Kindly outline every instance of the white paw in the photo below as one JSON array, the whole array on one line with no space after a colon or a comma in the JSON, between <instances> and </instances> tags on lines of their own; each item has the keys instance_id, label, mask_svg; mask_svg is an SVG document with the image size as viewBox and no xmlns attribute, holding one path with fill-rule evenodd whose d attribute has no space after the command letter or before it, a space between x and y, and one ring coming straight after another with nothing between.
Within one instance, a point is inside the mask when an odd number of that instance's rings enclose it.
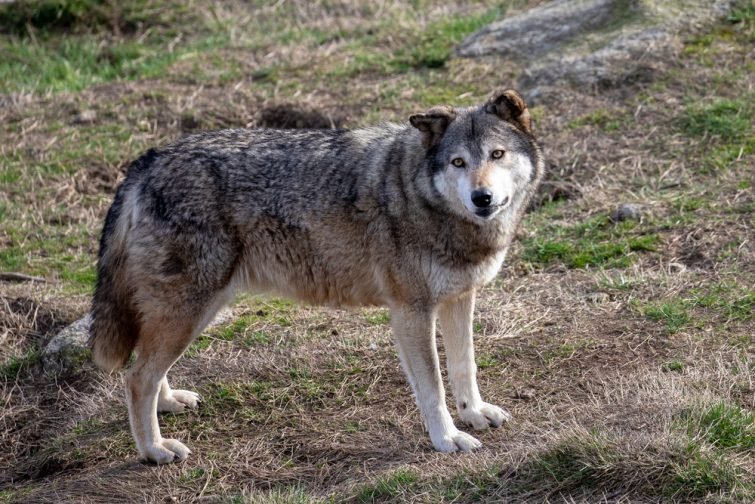
<instances>
[{"instance_id":1,"label":"white paw","mask_svg":"<svg viewBox=\"0 0 755 504\"><path fill-rule=\"evenodd\" d=\"M184 444L174 439L161 439L160 441L146 448L141 456L146 460L158 464L165 464L185 460L191 452Z\"/></svg>"},{"instance_id":2,"label":"white paw","mask_svg":"<svg viewBox=\"0 0 755 504\"><path fill-rule=\"evenodd\" d=\"M434 447L438 451L447 453L459 451L468 452L474 449L481 447L482 443L474 437L464 432L454 429L437 436L430 436Z\"/></svg>"},{"instance_id":3,"label":"white paw","mask_svg":"<svg viewBox=\"0 0 755 504\"><path fill-rule=\"evenodd\" d=\"M476 430L483 430L489 427L499 428L503 423L511 420L511 415L505 410L495 405L483 402L478 405L470 405L464 409L461 405L458 409L459 414L463 422Z\"/></svg>"},{"instance_id":4,"label":"white paw","mask_svg":"<svg viewBox=\"0 0 755 504\"><path fill-rule=\"evenodd\" d=\"M200 396L195 392L183 390L172 390L170 395L166 397L159 397L157 408L158 412L165 412L180 413L184 412L188 409L196 409L201 402Z\"/></svg>"}]
</instances>

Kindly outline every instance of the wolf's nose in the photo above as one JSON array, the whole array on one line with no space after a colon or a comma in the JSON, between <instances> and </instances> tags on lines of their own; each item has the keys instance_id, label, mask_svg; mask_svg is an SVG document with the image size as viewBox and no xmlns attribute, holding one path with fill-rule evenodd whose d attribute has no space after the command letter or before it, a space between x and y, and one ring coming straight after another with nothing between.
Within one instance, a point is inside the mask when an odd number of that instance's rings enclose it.
<instances>
[{"instance_id":1,"label":"wolf's nose","mask_svg":"<svg viewBox=\"0 0 755 504\"><path fill-rule=\"evenodd\" d=\"M481 188L474 191L471 196L472 201L476 207L484 208L490 206L492 199L492 193L489 189L485 188Z\"/></svg>"}]
</instances>

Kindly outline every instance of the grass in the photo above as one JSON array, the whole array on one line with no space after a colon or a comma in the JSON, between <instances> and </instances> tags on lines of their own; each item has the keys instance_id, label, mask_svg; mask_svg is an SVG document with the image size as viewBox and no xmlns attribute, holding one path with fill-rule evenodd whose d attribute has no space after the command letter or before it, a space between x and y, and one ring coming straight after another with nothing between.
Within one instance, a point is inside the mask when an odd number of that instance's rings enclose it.
<instances>
[{"instance_id":1,"label":"grass","mask_svg":"<svg viewBox=\"0 0 755 504\"><path fill-rule=\"evenodd\" d=\"M536 267L542 267L557 263L564 264L567 268L584 269L592 267L605 268L626 267L632 264L641 253L655 251L660 241L660 235L644 231L643 226L635 222L611 223L607 215L601 214L590 218L581 223L564 225L547 222L538 227L538 234L534 237L523 240L521 258Z\"/></svg>"},{"instance_id":2,"label":"grass","mask_svg":"<svg viewBox=\"0 0 755 504\"><path fill-rule=\"evenodd\" d=\"M734 405L721 402L704 409L691 419L689 427L691 434L698 436L717 447L724 448L735 448L741 450L749 450L755 447L755 412Z\"/></svg>"},{"instance_id":3,"label":"grass","mask_svg":"<svg viewBox=\"0 0 755 504\"><path fill-rule=\"evenodd\" d=\"M710 150L705 154L703 168L711 166L717 169L727 168L735 161L755 151L755 140L752 134L752 125L755 118L755 108L752 104L755 95L749 94L743 98L735 99L716 99L708 103L690 103L686 108L685 114L682 118L681 125L684 132L691 136L706 138L711 146Z\"/></svg>"},{"instance_id":4,"label":"grass","mask_svg":"<svg viewBox=\"0 0 755 504\"><path fill-rule=\"evenodd\" d=\"M670 333L676 333L690 322L691 318L684 303L677 301L669 301L658 304L654 304L646 307L643 311L644 315L651 320L665 323L666 330Z\"/></svg>"},{"instance_id":5,"label":"grass","mask_svg":"<svg viewBox=\"0 0 755 504\"><path fill-rule=\"evenodd\" d=\"M13 381L23 372L28 370L29 368L38 364L41 358L41 351L37 348L30 348L20 355L12 356L4 362L0 363L0 379L4 379Z\"/></svg>"},{"instance_id":6,"label":"grass","mask_svg":"<svg viewBox=\"0 0 755 504\"><path fill-rule=\"evenodd\" d=\"M577 129L589 125L595 126L606 132L618 131L627 119L623 112L619 112L603 109L599 109L578 117L567 123L567 128Z\"/></svg>"},{"instance_id":7,"label":"grass","mask_svg":"<svg viewBox=\"0 0 755 504\"><path fill-rule=\"evenodd\" d=\"M683 129L687 134L699 136L710 136L734 140L741 140L748 137L752 127L753 111L751 100L739 99L735 100L729 99L719 99L707 104L689 104L686 109L686 115L683 121Z\"/></svg>"},{"instance_id":8,"label":"grass","mask_svg":"<svg viewBox=\"0 0 755 504\"><path fill-rule=\"evenodd\" d=\"M194 357L213 346L213 342L224 343L230 343L235 342L247 349L271 344L274 340L274 331L292 325L292 315L295 310L294 305L291 301L273 298L263 299L248 297L244 297L239 300L239 306L246 304L246 312L234 318L232 323L211 330L207 333L199 336L186 351L187 356Z\"/></svg>"},{"instance_id":9,"label":"grass","mask_svg":"<svg viewBox=\"0 0 755 504\"><path fill-rule=\"evenodd\" d=\"M724 281L711 285L705 289L692 289L692 298L687 301L689 305L711 309L717 312L727 321L745 321L752 320L755 315L755 292L754 290L739 286L736 282L730 281Z\"/></svg>"},{"instance_id":10,"label":"grass","mask_svg":"<svg viewBox=\"0 0 755 504\"><path fill-rule=\"evenodd\" d=\"M665 372L682 372L685 368L684 362L675 359L675 360L668 361L662 364L661 369Z\"/></svg>"},{"instance_id":11,"label":"grass","mask_svg":"<svg viewBox=\"0 0 755 504\"><path fill-rule=\"evenodd\" d=\"M380 310L372 310L365 312L363 316L366 321L370 324L375 325L390 325L390 311L383 309Z\"/></svg>"},{"instance_id":12,"label":"grass","mask_svg":"<svg viewBox=\"0 0 755 504\"><path fill-rule=\"evenodd\" d=\"M735 465L724 451L711 451L692 441L685 443L672 442L670 460L660 457L664 447L626 444L627 440L614 437L605 432L594 430L590 431L577 431L565 436L548 448L530 455L515 468L491 464L451 477L424 478L420 475L401 471L380 479L357 494L355 502L407 502L416 499L429 502L488 502L547 501L556 496L570 495L591 501L590 496L607 494L607 489L621 481L622 495L638 500L694 499L714 495L731 495L735 502L745 502L748 497L754 495L755 485L748 481L746 473Z\"/></svg>"},{"instance_id":13,"label":"grass","mask_svg":"<svg viewBox=\"0 0 755 504\"><path fill-rule=\"evenodd\" d=\"M408 73L412 71L443 68L448 62L454 47L468 35L500 17L503 13L498 7L482 13L443 19L400 33L401 42L395 50L389 52L375 51L374 48L382 46L384 41L391 43L390 39L397 36L392 26L392 22L383 24L375 35L369 35L351 40L348 47L349 56L348 63L335 66L327 75L331 77L352 77L362 73L371 73L387 75Z\"/></svg>"},{"instance_id":14,"label":"grass","mask_svg":"<svg viewBox=\"0 0 755 504\"><path fill-rule=\"evenodd\" d=\"M30 0L19 4L0 6L0 24L7 30L20 36L34 37L37 32L47 33L64 32L84 33L94 29L104 30L115 33L128 32L160 26L180 25L180 21L188 22L187 16L192 10L182 2L165 2L154 0L131 0L120 3L119 8L115 9L105 0Z\"/></svg>"},{"instance_id":15,"label":"grass","mask_svg":"<svg viewBox=\"0 0 755 504\"><path fill-rule=\"evenodd\" d=\"M400 470L388 475L378 478L376 482L362 489L355 497L355 502L364 504L391 500L396 501L402 499L402 497L411 486L418 481L419 477L416 473L406 470Z\"/></svg>"},{"instance_id":16,"label":"grass","mask_svg":"<svg viewBox=\"0 0 755 504\"><path fill-rule=\"evenodd\" d=\"M683 453L679 465L674 468L673 479L668 483L666 494L675 498L699 498L718 493L735 490L739 487L744 487L743 491L735 493L743 493L753 495L753 485L743 480L743 475L724 454L704 452L698 444L690 443L685 454Z\"/></svg>"},{"instance_id":17,"label":"grass","mask_svg":"<svg viewBox=\"0 0 755 504\"><path fill-rule=\"evenodd\" d=\"M117 80L153 78L162 76L173 62L190 54L216 48L227 43L221 32L199 22L200 18L192 8L181 2L160 2L153 0L132 0L120 3L116 9L106 0L34 0L0 6L0 24L13 34L0 40L0 49L5 56L0 63L0 92L4 93L33 91L38 92L78 91L96 84ZM191 21L194 25L188 41L180 26Z\"/></svg>"},{"instance_id":18,"label":"grass","mask_svg":"<svg viewBox=\"0 0 755 504\"><path fill-rule=\"evenodd\" d=\"M38 372L39 351L62 323L80 317L88 307L101 222L126 163L140 152L194 130L252 125L268 106L284 102L343 117L344 126L406 119L407 114L438 104L470 105L482 101L494 87L515 86L520 70L512 61L453 58L454 45L477 27L528 3L368 2L308 2L185 3L132 0L117 3L93 0L34 0L0 8L0 102L0 203L0 270L36 274L52 280L44 285L0 283L0 446L0 466L11 469L0 500L31 502L117 495L147 501L211 499L232 502L597 502L609 495L640 502L750 502L754 501L751 392L753 319L752 186L751 5L742 2L728 20L700 34L674 62L652 61L658 79L644 90L628 88L583 91L561 86L532 110L549 162L550 181L574 183L580 194L529 212L501 276L479 292L474 327L481 392L485 400L511 409L516 420L502 429L477 434L486 447L479 456L433 454L391 342L389 311L296 307L278 299L241 298L233 308L239 318L204 333L170 372L172 386L198 390L205 401L196 412L159 416L164 435L183 440L195 452L183 465L152 467L138 464L128 427L120 374L97 374L86 365L75 378L49 378ZM620 201L635 201L644 211L640 222L611 223L607 213ZM707 262L679 267L691 242L704 253ZM96 112L91 124L75 120L84 109Z\"/></svg>"},{"instance_id":19,"label":"grass","mask_svg":"<svg viewBox=\"0 0 755 504\"><path fill-rule=\"evenodd\" d=\"M691 289L687 295L674 299L648 303L641 308L642 314L650 320L664 323L666 329L669 334L673 334L688 326L694 321L717 321L726 326L753 320L755 316L755 292L733 281L729 280L712 284L704 289Z\"/></svg>"}]
</instances>

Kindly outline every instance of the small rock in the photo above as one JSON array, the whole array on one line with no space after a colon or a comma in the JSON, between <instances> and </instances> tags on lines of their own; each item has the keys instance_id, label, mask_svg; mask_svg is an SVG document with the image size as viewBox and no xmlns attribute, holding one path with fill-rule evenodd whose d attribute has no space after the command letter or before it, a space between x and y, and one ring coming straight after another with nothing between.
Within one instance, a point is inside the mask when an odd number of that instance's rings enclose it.
<instances>
[{"instance_id":1,"label":"small rock","mask_svg":"<svg viewBox=\"0 0 755 504\"><path fill-rule=\"evenodd\" d=\"M216 314L214 318L208 325L206 329L212 328L230 323L234 318L233 312L230 308L226 307L221 310Z\"/></svg>"},{"instance_id":2,"label":"small rock","mask_svg":"<svg viewBox=\"0 0 755 504\"><path fill-rule=\"evenodd\" d=\"M669 274L676 274L683 273L687 268L684 264L676 262L670 262L668 265L668 270Z\"/></svg>"},{"instance_id":3,"label":"small rock","mask_svg":"<svg viewBox=\"0 0 755 504\"><path fill-rule=\"evenodd\" d=\"M373 342L368 347L368 349L374 351L378 349L377 344Z\"/></svg>"},{"instance_id":4,"label":"small rock","mask_svg":"<svg viewBox=\"0 0 755 504\"><path fill-rule=\"evenodd\" d=\"M57 335L53 337L42 352L42 360L44 368L47 373L57 375L66 374L79 368L83 362L90 358L90 350L88 342L89 336L89 329L91 322L91 315L88 314L84 317L74 322L60 331Z\"/></svg>"},{"instance_id":5,"label":"small rock","mask_svg":"<svg viewBox=\"0 0 755 504\"><path fill-rule=\"evenodd\" d=\"M97 119L97 114L95 110L88 109L82 111L73 118L73 124L90 124L94 123Z\"/></svg>"},{"instance_id":6,"label":"small rock","mask_svg":"<svg viewBox=\"0 0 755 504\"><path fill-rule=\"evenodd\" d=\"M593 292L585 295L584 298L586 302L597 304L601 304L610 301L610 297L607 293L601 292Z\"/></svg>"},{"instance_id":7,"label":"small rock","mask_svg":"<svg viewBox=\"0 0 755 504\"><path fill-rule=\"evenodd\" d=\"M530 400L534 398L536 394L535 388L524 388L522 389L518 389L513 392L512 395L513 398L523 400Z\"/></svg>"},{"instance_id":8,"label":"small rock","mask_svg":"<svg viewBox=\"0 0 755 504\"><path fill-rule=\"evenodd\" d=\"M634 220L638 221L642 219L642 214L640 209L638 205L633 204L629 203L622 203L614 210L610 216L611 221L616 222L620 222L628 220Z\"/></svg>"}]
</instances>

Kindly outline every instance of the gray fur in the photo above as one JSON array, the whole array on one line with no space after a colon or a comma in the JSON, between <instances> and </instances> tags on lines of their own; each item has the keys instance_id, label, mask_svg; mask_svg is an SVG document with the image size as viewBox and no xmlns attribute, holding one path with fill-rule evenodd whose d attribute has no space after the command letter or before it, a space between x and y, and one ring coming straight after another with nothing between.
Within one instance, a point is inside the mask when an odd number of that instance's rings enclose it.
<instances>
[{"instance_id":1,"label":"gray fur","mask_svg":"<svg viewBox=\"0 0 755 504\"><path fill-rule=\"evenodd\" d=\"M525 102L512 103L510 89L478 107L451 110L451 114L430 111L412 116L412 126L392 124L354 130L223 130L188 136L166 146L151 150L133 163L107 217L101 242L98 283L93 302L92 344L95 361L108 370L124 364L134 349L138 357L127 378L132 428L142 456L160 463L187 456L189 450L175 440L163 440L143 400L159 390L161 403L173 404L164 374L211 317L239 289L271 292L312 303L337 306L386 305L407 322L395 330L402 360L413 387L429 387L437 397L440 376L432 342L437 308L471 296L473 308L475 290L495 274L526 206L542 177L543 159L531 132ZM438 180L454 176L446 158L463 145L471 171L486 164L484 145L503 145L508 155L520 155L534 167L526 179L517 179L510 204L488 219L465 213ZM444 415L421 406L427 421L443 416L436 430L451 432ZM436 448L446 451L475 447L466 440L447 446L433 438ZM413 344L422 355L407 355ZM413 378L412 365L422 374Z\"/></svg>"}]
</instances>

